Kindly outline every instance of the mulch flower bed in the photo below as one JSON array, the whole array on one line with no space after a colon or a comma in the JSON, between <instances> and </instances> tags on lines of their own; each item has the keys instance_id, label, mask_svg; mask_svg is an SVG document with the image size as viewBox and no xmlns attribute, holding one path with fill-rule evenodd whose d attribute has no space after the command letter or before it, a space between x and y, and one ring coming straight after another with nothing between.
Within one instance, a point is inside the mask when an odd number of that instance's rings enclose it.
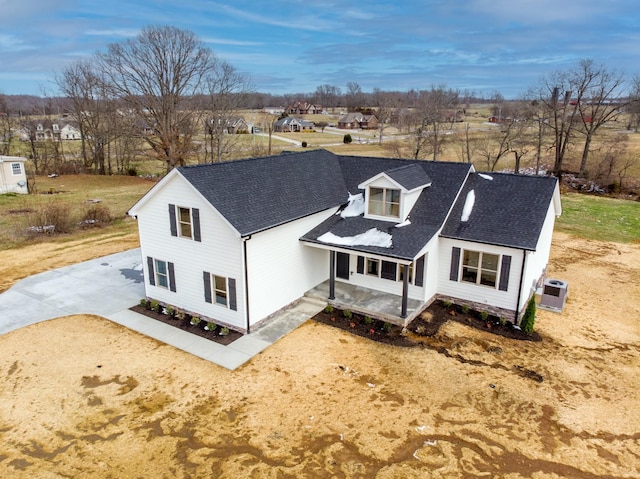
<instances>
[{"instance_id":1,"label":"mulch flower bed","mask_svg":"<svg viewBox=\"0 0 640 479\"><path fill-rule=\"evenodd\" d=\"M227 334L220 334L223 329L222 326L217 325L213 331L204 330L208 323L203 321L196 325L190 324L191 316L186 315L185 319L178 319L177 317L166 314L160 313L154 310L140 305L137 305L130 308L130 310L170 325L177 328L217 343L223 345L228 345L243 336L243 334L234 330L228 329Z\"/></svg>"},{"instance_id":2,"label":"mulch flower bed","mask_svg":"<svg viewBox=\"0 0 640 479\"><path fill-rule=\"evenodd\" d=\"M517 328L510 322L501 323L498 318L491 316L484 319L478 311L467 311L455 305L448 305L437 300L425 310L425 312L411 322L406 329L418 337L432 337L436 335L442 325L449 321L455 321L480 330L512 339L532 341L541 341L540 335L535 331L530 335ZM357 335L387 344L404 347L415 347L425 344L410 339L403 331L404 327L377 320L373 320L362 315L343 311L338 309L331 311L322 311L313 317L315 321L345 330Z\"/></svg>"}]
</instances>

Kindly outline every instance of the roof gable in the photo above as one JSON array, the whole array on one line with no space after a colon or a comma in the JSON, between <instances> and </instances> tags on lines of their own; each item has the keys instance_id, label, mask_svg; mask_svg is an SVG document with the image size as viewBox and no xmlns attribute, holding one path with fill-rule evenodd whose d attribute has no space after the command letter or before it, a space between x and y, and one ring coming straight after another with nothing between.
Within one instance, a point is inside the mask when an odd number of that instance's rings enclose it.
<instances>
[{"instance_id":1,"label":"roof gable","mask_svg":"<svg viewBox=\"0 0 640 479\"><path fill-rule=\"evenodd\" d=\"M275 156L201 165L187 166L178 168L179 172L234 226L243 237L331 208L337 207L346 202L348 195L341 173L337 157L324 149L294 154L283 154Z\"/></svg>"},{"instance_id":2,"label":"roof gable","mask_svg":"<svg viewBox=\"0 0 640 479\"><path fill-rule=\"evenodd\" d=\"M446 222L441 235L450 238L529 250L535 250L549 208L557 194L557 179L553 177L527 176L502 173L475 173L470 175ZM472 203L466 199L471 196L475 197Z\"/></svg>"}]
</instances>

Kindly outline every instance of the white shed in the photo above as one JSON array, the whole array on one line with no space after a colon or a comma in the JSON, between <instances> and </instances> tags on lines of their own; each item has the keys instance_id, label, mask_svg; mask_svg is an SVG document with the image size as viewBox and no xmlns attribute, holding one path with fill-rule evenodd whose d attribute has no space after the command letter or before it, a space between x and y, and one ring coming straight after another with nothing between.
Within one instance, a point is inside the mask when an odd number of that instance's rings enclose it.
<instances>
[{"instance_id":1,"label":"white shed","mask_svg":"<svg viewBox=\"0 0 640 479\"><path fill-rule=\"evenodd\" d=\"M9 156L0 156L0 194L11 193L15 193L28 194L27 179L25 167L26 158Z\"/></svg>"}]
</instances>

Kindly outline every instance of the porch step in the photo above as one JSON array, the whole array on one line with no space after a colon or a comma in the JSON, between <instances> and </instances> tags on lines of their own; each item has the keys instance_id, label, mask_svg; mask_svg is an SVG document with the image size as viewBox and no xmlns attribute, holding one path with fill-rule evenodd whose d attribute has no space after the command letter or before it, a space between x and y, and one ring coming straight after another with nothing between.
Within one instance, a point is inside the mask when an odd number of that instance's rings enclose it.
<instances>
[{"instance_id":1,"label":"porch step","mask_svg":"<svg viewBox=\"0 0 640 479\"><path fill-rule=\"evenodd\" d=\"M308 291L302 296L301 300L306 302L311 305L319 307L322 309L328 305L327 301L323 298Z\"/></svg>"}]
</instances>

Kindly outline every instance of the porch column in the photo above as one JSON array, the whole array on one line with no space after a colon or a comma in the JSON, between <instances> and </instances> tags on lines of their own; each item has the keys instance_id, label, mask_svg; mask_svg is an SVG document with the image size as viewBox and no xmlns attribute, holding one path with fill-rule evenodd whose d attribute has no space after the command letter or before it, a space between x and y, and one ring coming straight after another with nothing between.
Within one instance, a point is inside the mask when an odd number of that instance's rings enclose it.
<instances>
[{"instance_id":1,"label":"porch column","mask_svg":"<svg viewBox=\"0 0 640 479\"><path fill-rule=\"evenodd\" d=\"M329 300L335 300L335 269L336 253L334 250L330 250L330 266L329 289Z\"/></svg>"},{"instance_id":2,"label":"porch column","mask_svg":"<svg viewBox=\"0 0 640 479\"><path fill-rule=\"evenodd\" d=\"M402 303L401 316L403 319L407 317L408 298L409 272L409 265L403 265L404 270L403 279Z\"/></svg>"}]
</instances>

